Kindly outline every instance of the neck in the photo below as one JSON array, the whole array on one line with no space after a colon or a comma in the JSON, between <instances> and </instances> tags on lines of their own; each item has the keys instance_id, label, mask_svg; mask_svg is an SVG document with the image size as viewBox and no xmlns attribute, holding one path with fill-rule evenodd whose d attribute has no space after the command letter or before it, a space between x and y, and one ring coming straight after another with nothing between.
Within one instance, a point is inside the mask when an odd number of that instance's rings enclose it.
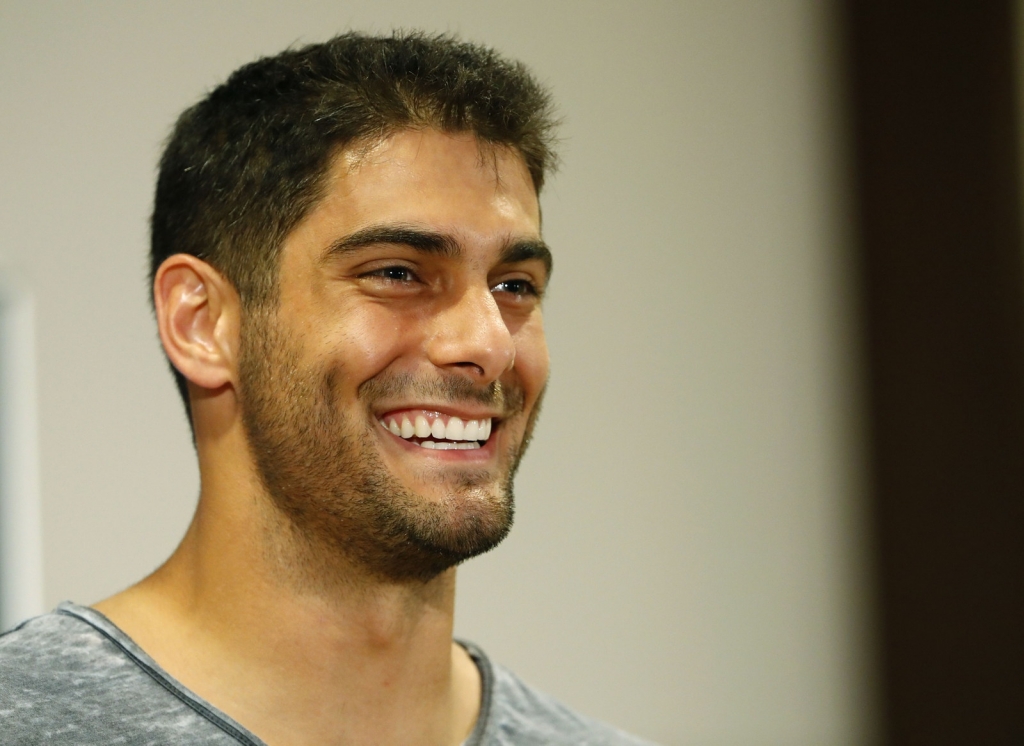
<instances>
[{"instance_id":1,"label":"neck","mask_svg":"<svg viewBox=\"0 0 1024 746\"><path fill-rule=\"evenodd\" d=\"M425 582L386 582L298 536L251 479L207 479L205 473L203 491L195 518L180 546L162 567L138 585L97 605L175 678L271 744L363 743L458 744L470 733L479 709L479 675L464 650L452 644L455 574L453 569Z\"/></svg>"}]
</instances>

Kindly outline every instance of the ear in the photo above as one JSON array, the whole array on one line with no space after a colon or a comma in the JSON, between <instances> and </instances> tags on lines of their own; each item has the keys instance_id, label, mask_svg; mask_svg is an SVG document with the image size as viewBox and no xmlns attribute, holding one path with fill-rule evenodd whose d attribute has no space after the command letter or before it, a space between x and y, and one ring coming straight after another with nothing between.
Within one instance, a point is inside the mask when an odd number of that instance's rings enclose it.
<instances>
[{"instance_id":1,"label":"ear","mask_svg":"<svg viewBox=\"0 0 1024 746\"><path fill-rule=\"evenodd\" d=\"M160 337L166 354L174 367L194 385L207 389L217 389L236 382L240 302L238 295L229 281L209 264L191 255L177 254L166 259L159 268L154 279L154 301Z\"/></svg>"}]
</instances>

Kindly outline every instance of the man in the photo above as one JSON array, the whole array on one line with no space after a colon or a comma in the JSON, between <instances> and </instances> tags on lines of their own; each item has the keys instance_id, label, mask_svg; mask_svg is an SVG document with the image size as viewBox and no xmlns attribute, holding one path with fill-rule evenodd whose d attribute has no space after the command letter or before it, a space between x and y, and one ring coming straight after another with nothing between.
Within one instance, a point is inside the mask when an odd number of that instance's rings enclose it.
<instances>
[{"instance_id":1,"label":"man","mask_svg":"<svg viewBox=\"0 0 1024 746\"><path fill-rule=\"evenodd\" d=\"M160 337L187 405L200 465L201 493L194 521L173 556L149 578L89 609L68 603L0 638L0 727L3 743L376 744L638 744L635 738L581 716L524 684L469 643L452 642L456 564L500 543L512 524L512 478L532 432L549 370L540 307L553 262L540 234L539 190L553 161L549 97L522 67L477 46L416 34L377 38L350 34L247 65L180 118L162 159L152 223L152 285Z\"/></svg>"}]
</instances>

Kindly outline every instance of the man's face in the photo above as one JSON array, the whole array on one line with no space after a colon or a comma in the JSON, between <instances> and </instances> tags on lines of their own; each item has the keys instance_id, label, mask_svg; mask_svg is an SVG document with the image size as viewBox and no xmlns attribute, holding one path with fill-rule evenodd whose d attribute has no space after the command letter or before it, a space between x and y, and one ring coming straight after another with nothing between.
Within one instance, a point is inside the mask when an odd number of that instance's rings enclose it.
<instances>
[{"instance_id":1,"label":"man's face","mask_svg":"<svg viewBox=\"0 0 1024 746\"><path fill-rule=\"evenodd\" d=\"M371 573L392 579L429 578L463 559L491 548L506 535L512 519L511 479L528 439L549 372L539 299L548 279L550 257L540 238L538 201L522 157L511 150L482 146L473 136L404 130L369 148L343 151L331 168L324 198L284 241L279 272L279 302L275 310L252 313L243 326L239 392L247 434L261 477L275 503L311 545L341 553Z\"/></svg>"}]
</instances>

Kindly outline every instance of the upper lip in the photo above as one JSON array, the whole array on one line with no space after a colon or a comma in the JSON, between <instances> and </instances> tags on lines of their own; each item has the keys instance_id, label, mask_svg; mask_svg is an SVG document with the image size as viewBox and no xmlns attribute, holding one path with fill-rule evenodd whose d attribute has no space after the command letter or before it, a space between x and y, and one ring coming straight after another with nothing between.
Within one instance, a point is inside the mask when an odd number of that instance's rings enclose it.
<instances>
[{"instance_id":1,"label":"upper lip","mask_svg":"<svg viewBox=\"0 0 1024 746\"><path fill-rule=\"evenodd\" d=\"M474 406L470 404L454 404L448 403L440 404L417 402L397 404L376 408L376 417L379 419L392 413L411 410L415 411L420 410L428 412L435 412L452 417L458 417L465 420L499 419L503 414L480 406Z\"/></svg>"}]
</instances>

